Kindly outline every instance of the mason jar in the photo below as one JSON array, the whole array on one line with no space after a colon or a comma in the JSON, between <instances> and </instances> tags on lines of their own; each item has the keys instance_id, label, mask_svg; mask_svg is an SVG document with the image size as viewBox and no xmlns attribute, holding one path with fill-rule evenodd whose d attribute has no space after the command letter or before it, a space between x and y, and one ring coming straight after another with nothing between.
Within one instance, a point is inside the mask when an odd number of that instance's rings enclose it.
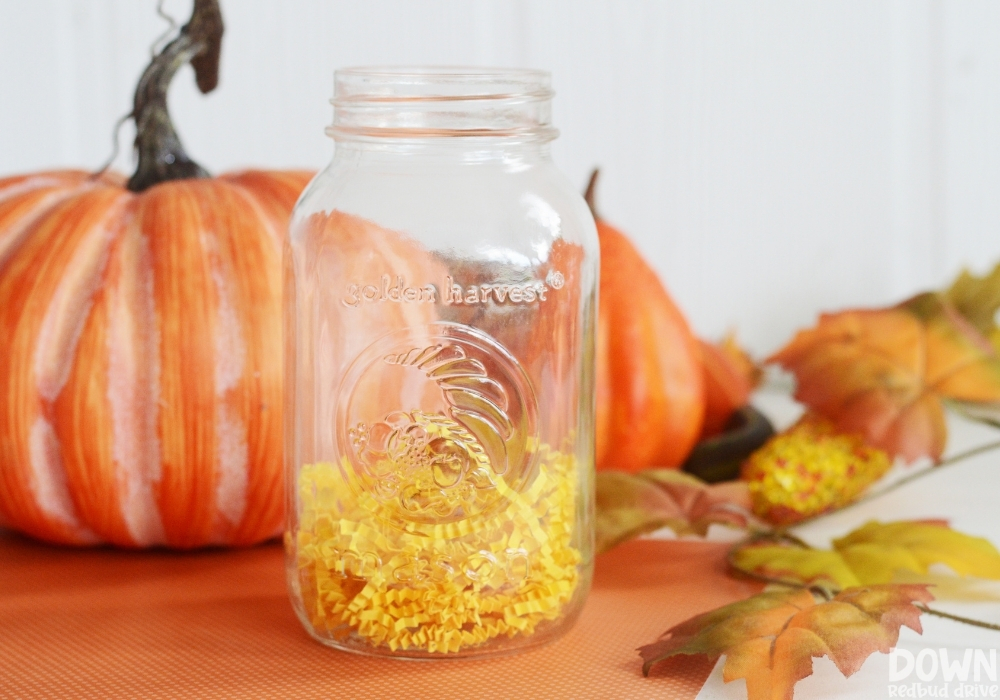
<instances>
[{"instance_id":1,"label":"mason jar","mask_svg":"<svg viewBox=\"0 0 1000 700\"><path fill-rule=\"evenodd\" d=\"M354 68L335 73L334 122L327 132L336 142L334 159L308 186L294 211L285 253L287 576L292 603L309 634L331 647L372 654L417 658L487 656L544 644L565 632L579 614L592 578L595 326L598 280L598 245L595 224L581 195L551 162L551 77L543 71L469 68Z\"/></svg>"}]
</instances>

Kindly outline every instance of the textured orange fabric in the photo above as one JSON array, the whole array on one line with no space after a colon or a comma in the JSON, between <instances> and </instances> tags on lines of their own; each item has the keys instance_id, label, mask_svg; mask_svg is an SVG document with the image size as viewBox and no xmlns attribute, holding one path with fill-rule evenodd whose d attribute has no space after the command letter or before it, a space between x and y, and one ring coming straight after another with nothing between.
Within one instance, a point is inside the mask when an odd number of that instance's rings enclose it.
<instances>
[{"instance_id":1,"label":"textured orange fabric","mask_svg":"<svg viewBox=\"0 0 1000 700\"><path fill-rule=\"evenodd\" d=\"M725 545L695 542L635 541L599 557L594 588L580 620L567 636L545 648L495 660L408 662L355 656L324 647L308 638L296 619L285 594L282 551L274 544L243 550L184 553L59 549L0 533L0 698L88 699L149 698L599 698L693 699L713 666L701 657L680 657L643 679L635 649L685 618L757 591L757 585L727 578L723 561Z\"/></svg>"}]
</instances>

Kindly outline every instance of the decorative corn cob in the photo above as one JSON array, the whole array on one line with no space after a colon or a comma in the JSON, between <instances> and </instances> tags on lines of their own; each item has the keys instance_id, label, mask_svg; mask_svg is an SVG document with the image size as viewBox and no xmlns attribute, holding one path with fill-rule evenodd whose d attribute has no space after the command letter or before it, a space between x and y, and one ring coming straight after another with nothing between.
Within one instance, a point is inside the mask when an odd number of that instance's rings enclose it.
<instances>
[{"instance_id":1,"label":"decorative corn cob","mask_svg":"<svg viewBox=\"0 0 1000 700\"><path fill-rule=\"evenodd\" d=\"M792 524L811 516L841 507L852 501L890 468L891 461L886 452L868 445L861 436L839 433L829 421L815 414L807 414L792 427L772 438L749 457L742 467L742 478L748 483L755 514L771 522L782 525Z\"/></svg>"}]
</instances>

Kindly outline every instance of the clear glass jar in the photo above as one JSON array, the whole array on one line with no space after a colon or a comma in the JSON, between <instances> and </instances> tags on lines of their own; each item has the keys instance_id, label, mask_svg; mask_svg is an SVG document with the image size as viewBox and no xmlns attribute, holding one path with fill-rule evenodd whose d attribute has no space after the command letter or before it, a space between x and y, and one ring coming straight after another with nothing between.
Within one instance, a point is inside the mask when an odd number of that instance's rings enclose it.
<instances>
[{"instance_id":1,"label":"clear glass jar","mask_svg":"<svg viewBox=\"0 0 1000 700\"><path fill-rule=\"evenodd\" d=\"M287 568L292 603L308 632L323 643L346 650L402 657L459 657L491 655L546 643L566 631L580 612L592 574L595 323L599 255L595 224L581 196L551 162L550 78L540 70L434 69L345 69L335 75L334 159L308 186L293 214L285 255Z\"/></svg>"}]
</instances>

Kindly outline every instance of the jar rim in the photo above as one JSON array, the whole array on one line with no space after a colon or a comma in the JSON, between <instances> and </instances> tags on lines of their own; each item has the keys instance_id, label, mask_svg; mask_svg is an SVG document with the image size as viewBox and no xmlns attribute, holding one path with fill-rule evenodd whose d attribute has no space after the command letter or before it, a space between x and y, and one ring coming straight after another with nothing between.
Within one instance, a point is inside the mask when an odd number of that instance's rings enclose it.
<instances>
[{"instance_id":1,"label":"jar rim","mask_svg":"<svg viewBox=\"0 0 1000 700\"><path fill-rule=\"evenodd\" d=\"M367 138L418 139L445 137L513 138L545 142L556 138L557 132L551 125L551 76L548 71L533 69L460 66L362 66L336 70L334 77L334 121L326 132L336 140Z\"/></svg>"},{"instance_id":2,"label":"jar rim","mask_svg":"<svg viewBox=\"0 0 1000 700\"><path fill-rule=\"evenodd\" d=\"M552 98L551 75L548 71L524 68L447 65L435 66L358 66L339 69L334 74L335 89L332 101L333 105L363 102L419 102L523 99L547 100Z\"/></svg>"}]
</instances>

